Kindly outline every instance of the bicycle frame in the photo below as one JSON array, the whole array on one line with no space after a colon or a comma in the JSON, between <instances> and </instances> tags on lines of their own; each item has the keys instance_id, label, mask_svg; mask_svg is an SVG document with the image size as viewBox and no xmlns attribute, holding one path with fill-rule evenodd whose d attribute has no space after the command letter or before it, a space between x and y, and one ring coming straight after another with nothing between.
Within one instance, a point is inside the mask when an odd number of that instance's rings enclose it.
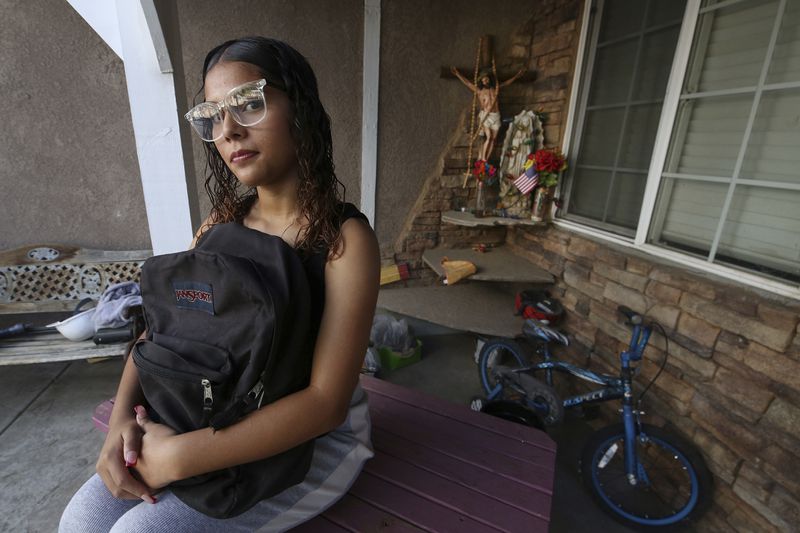
<instances>
[{"instance_id":1,"label":"bicycle frame","mask_svg":"<svg viewBox=\"0 0 800 533\"><path fill-rule=\"evenodd\" d=\"M620 353L620 377L596 373L569 363L553 359L547 344L544 345L544 361L533 365L511 370L515 372L535 372L543 369L546 374L546 382L551 387L553 383L552 374L554 370L568 373L586 381L604 386L586 393L570 397L563 400L564 407L571 407L587 403L605 401L622 398L622 417L625 430L625 457L626 473L629 483L636 484L640 482L649 483L645 472L636 456L635 441L639 432L639 413L635 408L632 385L633 371L631 364L641 360L652 331L651 325L633 324L633 330L628 348ZM503 384L499 381L487 397L490 401L498 397L503 389Z\"/></svg>"},{"instance_id":2,"label":"bicycle frame","mask_svg":"<svg viewBox=\"0 0 800 533\"><path fill-rule=\"evenodd\" d=\"M572 407L585 403L607 401L623 397L624 392L622 379L613 376L596 373L566 362L553 359L546 347L545 352L545 361L540 363L512 370L514 372L535 372L539 370L546 370L546 383L551 386L553 382L552 375L553 370L569 373L584 380L604 386L604 388L593 390L586 393L570 397L563 400L564 407ZM502 391L503 385L498 383L488 396L487 400L494 400Z\"/></svg>"},{"instance_id":3,"label":"bicycle frame","mask_svg":"<svg viewBox=\"0 0 800 533\"><path fill-rule=\"evenodd\" d=\"M641 481L648 485L647 476L636 456L635 440L637 436L637 427L639 423L639 413L635 409L632 390L632 372L631 363L640 361L652 331L652 327L634 323L632 335L628 350L624 351L620 354L622 379L623 383L622 416L625 429L625 453L626 473L629 483L635 484Z\"/></svg>"}]
</instances>

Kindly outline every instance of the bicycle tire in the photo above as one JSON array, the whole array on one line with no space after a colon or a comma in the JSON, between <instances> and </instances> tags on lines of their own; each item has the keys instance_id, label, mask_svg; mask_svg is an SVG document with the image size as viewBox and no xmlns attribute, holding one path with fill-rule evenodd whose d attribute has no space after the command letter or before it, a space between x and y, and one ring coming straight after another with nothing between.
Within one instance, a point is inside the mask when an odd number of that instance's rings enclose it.
<instances>
[{"instance_id":1,"label":"bicycle tire","mask_svg":"<svg viewBox=\"0 0 800 533\"><path fill-rule=\"evenodd\" d=\"M505 400L498 400L485 403L481 408L480 411L486 414L499 418L537 429L544 430L545 427L540 417L532 410L516 402Z\"/></svg>"},{"instance_id":2,"label":"bicycle tire","mask_svg":"<svg viewBox=\"0 0 800 533\"><path fill-rule=\"evenodd\" d=\"M486 341L481 349L479 359L478 370L481 383L484 391L487 396L493 391L497 384L493 371L497 365L507 366L513 368L520 368L526 365L526 361L522 349L519 344L512 340L501 338L494 338Z\"/></svg>"},{"instance_id":3,"label":"bicycle tire","mask_svg":"<svg viewBox=\"0 0 800 533\"><path fill-rule=\"evenodd\" d=\"M564 409L562 400L552 387L524 372L512 372L511 368L499 365L493 370L506 381L502 394L503 398L514 401L527 408L533 410L545 426L550 427L560 424L564 417Z\"/></svg>"},{"instance_id":4,"label":"bicycle tire","mask_svg":"<svg viewBox=\"0 0 800 533\"><path fill-rule=\"evenodd\" d=\"M638 460L647 476L649 483L632 486L627 481L624 463L624 424L616 424L599 430L592 435L584 446L581 456L581 474L584 485L605 512L621 523L638 528L666 530L685 527L688 522L696 520L707 508L710 503L712 488L712 477L700 453L690 444L678 436L660 428L646 424L641 424L641 434L636 436ZM645 435L646 440L642 441L640 435Z\"/></svg>"}]
</instances>

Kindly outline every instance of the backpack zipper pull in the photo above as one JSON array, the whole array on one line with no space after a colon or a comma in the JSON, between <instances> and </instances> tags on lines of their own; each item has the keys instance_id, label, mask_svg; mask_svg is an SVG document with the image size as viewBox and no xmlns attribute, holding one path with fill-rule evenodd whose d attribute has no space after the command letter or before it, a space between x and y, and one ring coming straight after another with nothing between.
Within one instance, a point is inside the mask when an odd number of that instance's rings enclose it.
<instances>
[{"instance_id":1,"label":"backpack zipper pull","mask_svg":"<svg viewBox=\"0 0 800 533\"><path fill-rule=\"evenodd\" d=\"M203 408L206 413L208 413L211 411L213 403L213 398L212 393L211 384L209 380L204 377L201 381L204 390L203 395Z\"/></svg>"}]
</instances>

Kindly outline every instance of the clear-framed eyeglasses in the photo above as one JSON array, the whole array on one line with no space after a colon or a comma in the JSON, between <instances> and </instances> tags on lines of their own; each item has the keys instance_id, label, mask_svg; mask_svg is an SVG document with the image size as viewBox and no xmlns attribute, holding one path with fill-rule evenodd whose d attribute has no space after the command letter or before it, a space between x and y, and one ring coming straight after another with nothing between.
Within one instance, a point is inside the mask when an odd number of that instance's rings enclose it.
<instances>
[{"instance_id":1,"label":"clear-framed eyeglasses","mask_svg":"<svg viewBox=\"0 0 800 533\"><path fill-rule=\"evenodd\" d=\"M265 78L240 85L230 90L220 102L202 102L187 112L184 116L202 140L208 142L216 141L223 136L224 113L229 112L234 120L239 124L246 127L255 125L260 122L266 117L267 109L264 88L267 83Z\"/></svg>"}]
</instances>

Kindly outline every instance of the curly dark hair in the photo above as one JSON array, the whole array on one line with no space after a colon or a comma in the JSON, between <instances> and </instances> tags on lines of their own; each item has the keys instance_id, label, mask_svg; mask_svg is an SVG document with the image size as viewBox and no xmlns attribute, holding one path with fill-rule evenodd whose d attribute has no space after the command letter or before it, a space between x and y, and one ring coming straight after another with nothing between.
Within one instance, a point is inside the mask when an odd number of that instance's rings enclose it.
<instances>
[{"instance_id":1,"label":"curly dark hair","mask_svg":"<svg viewBox=\"0 0 800 533\"><path fill-rule=\"evenodd\" d=\"M305 57L288 44L279 40L258 36L247 36L227 41L213 48L206 56L203 68L203 84L195 96L195 102L204 89L205 78L212 67L221 61L228 62L236 61L249 63L257 67L269 85L284 91L289 97L293 108L295 119L291 128L299 167L298 203L300 211L310 222L296 244L297 251L312 251L323 247L335 252L338 248L341 239L339 219L346 189L334 172L330 119L319 98L316 76ZM219 153L214 143L204 141L208 172L204 186L212 204L211 224L239 220L247 214L258 196L253 186L240 193L240 183ZM200 236L212 225L206 225L201 230ZM340 198L338 186L343 190Z\"/></svg>"}]
</instances>

